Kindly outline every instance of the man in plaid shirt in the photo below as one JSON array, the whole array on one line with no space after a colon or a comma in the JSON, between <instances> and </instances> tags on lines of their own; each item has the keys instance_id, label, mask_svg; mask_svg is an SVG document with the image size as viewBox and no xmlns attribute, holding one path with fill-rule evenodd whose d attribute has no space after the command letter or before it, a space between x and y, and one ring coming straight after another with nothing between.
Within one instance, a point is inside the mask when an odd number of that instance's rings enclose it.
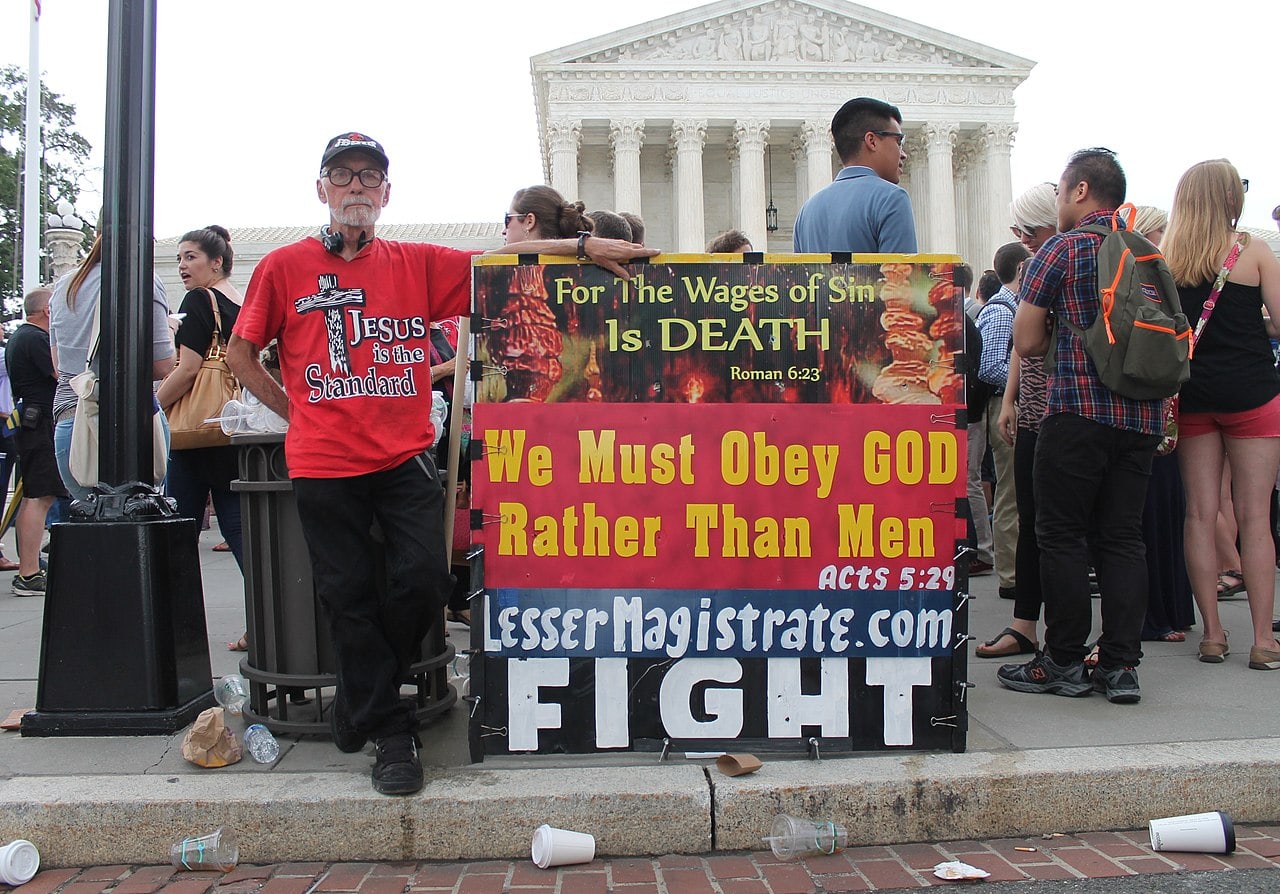
<instances>
[{"instance_id":1,"label":"man in plaid shirt","mask_svg":"<svg viewBox=\"0 0 1280 894\"><path fill-rule=\"evenodd\" d=\"M1048 410L1037 444L1033 470L1046 622L1045 652L1025 665L1005 665L996 673L1003 686L1019 691L1081 696L1100 690L1114 703L1133 703L1141 699L1136 670L1141 657L1140 636L1147 601L1147 577L1141 521L1152 461L1163 427L1161 400L1129 400L1104 387L1079 337L1065 325L1057 327L1056 368L1049 381ZM1102 236L1081 232L1078 227L1105 222L1125 199L1126 177L1110 149L1088 149L1073 154L1057 187L1058 230L1032 259L1022 280L1019 306L1014 323L1014 347L1022 356L1044 356L1049 346L1052 312L1086 329L1099 313L1097 258ZM1103 623L1098 664L1090 676L1083 665L1092 622L1088 576L1090 557L1085 538L1096 530L1094 559L1103 601Z\"/></svg>"}]
</instances>

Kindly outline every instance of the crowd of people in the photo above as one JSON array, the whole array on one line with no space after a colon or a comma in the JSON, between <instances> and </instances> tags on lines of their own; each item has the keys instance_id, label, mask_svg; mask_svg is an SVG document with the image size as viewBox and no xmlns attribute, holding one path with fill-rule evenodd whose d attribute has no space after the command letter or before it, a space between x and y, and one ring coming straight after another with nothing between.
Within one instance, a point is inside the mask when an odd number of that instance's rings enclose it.
<instances>
[{"instance_id":1,"label":"crowd of people","mask_svg":"<svg viewBox=\"0 0 1280 894\"><path fill-rule=\"evenodd\" d=\"M1137 675L1144 641L1182 642L1200 616L1199 660L1221 664L1231 650L1219 617L1218 600L1245 593L1252 621L1248 668L1280 670L1280 646L1273 631L1277 478L1280 467L1280 380L1273 340L1280 334L1280 266L1268 245L1237 229L1248 186L1228 160L1195 164L1179 181L1170 213L1144 206L1121 215L1121 225L1141 235L1168 264L1183 312L1193 328L1189 378L1173 399L1133 400L1104 387L1079 335L1099 315L1098 247L1103 238L1081 228L1110 221L1127 198L1124 173L1113 153L1097 148L1075 154L1058 182L1039 184L1011 204L1012 231L1019 241L1000 248L993 263L1007 288L1008 253L1020 244L1032 255L1011 283L1018 296L1011 333L990 312L991 298L978 318L983 344L979 378L996 392L998 440L1014 450L1012 475L996 471L996 493L1007 492L1017 505L1016 525L993 527L1008 548L995 554L1001 596L1013 599L1012 623L974 650L981 659L1033 655L1027 664L1005 664L996 674L1010 689L1078 696L1100 691L1117 704L1141 699ZM1102 631L1092 638L1091 594L1101 597ZM990 572L978 542L970 573ZM1048 370L1041 358L1052 347L1056 358ZM1052 313L1076 325L1052 327ZM1044 607L1043 649L1037 632Z\"/></svg>"},{"instance_id":2,"label":"crowd of people","mask_svg":"<svg viewBox=\"0 0 1280 894\"><path fill-rule=\"evenodd\" d=\"M1217 600L1245 591L1254 621L1248 667L1280 670L1280 645L1272 633L1275 567L1272 509L1280 457L1280 380L1270 339L1280 334L1280 265L1266 245L1237 231L1247 185L1227 160L1203 162L1183 175L1169 217L1150 207L1116 218L1127 197L1125 175L1113 152L1091 148L1074 154L1058 180L1028 189L1009 206L1013 241L999 248L975 289L968 266L956 266L955 283L966 299L966 339L977 373L969 379L969 498L974 532L970 574L997 573L1000 595L1012 601L1012 622L975 651L982 659L1032 655L1026 664L1005 664L996 675L1010 689L1075 696L1101 690L1112 702L1136 702L1142 639L1181 641L1201 614L1200 660L1221 663L1231 653ZM319 233L267 254L242 293L232 282L234 255L228 230L211 225L183 235L176 260L186 293L172 315L158 277L154 283L152 366L159 415L190 393L201 364L217 353L245 387L288 423L287 457L317 594L327 611L337 662L337 687L328 711L334 743L346 753L374 743L373 788L384 794L410 794L424 784L412 707L400 699L398 684L428 627L443 615L467 622L445 551L442 481L430 415L432 386L449 387L458 346L441 327L469 311L472 251L380 239L375 226L390 197L389 156L377 140L352 131L325 145L315 186L329 220ZM74 478L67 463L76 398L70 379L97 361L102 238L74 273L26 297L26 322L10 340L5 357L20 424L16 437L26 497L19 515L15 595L43 595L42 528L60 500L87 498L93 486ZM1198 320L1190 376L1177 402L1125 398L1102 384L1077 332L1098 315L1098 235L1080 228L1115 220L1162 247L1188 319ZM917 246L910 199L899 183L906 158L901 113L886 102L860 96L837 111L830 128L843 169L800 208L793 235L796 252L915 253ZM644 246L644 222L626 211L590 210L546 185L517 190L503 217L503 253L569 255L627 277L623 264L658 252ZM243 560L233 447L173 448L164 485L183 517L199 521L211 501L229 551ZM752 252L749 236L735 228L712 239L709 253ZM385 552L388 585L381 599L371 598L369 583ZM1091 589L1103 599L1102 634L1092 642ZM402 375L384 387L386 349L395 346ZM985 495L981 471L986 453L993 457L994 500ZM333 329L351 324L372 337L348 338ZM274 346L278 373L262 363L267 346Z\"/></svg>"}]
</instances>

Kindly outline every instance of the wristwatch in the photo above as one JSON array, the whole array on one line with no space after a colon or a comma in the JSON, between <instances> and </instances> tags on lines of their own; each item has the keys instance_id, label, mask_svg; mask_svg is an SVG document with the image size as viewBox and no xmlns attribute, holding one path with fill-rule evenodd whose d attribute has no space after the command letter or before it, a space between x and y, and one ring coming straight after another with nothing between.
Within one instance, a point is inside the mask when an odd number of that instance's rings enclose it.
<instances>
[{"instance_id":1,"label":"wristwatch","mask_svg":"<svg viewBox=\"0 0 1280 894\"><path fill-rule=\"evenodd\" d=\"M584 262L590 260L585 249L587 238L593 235L588 231L578 231L577 254L577 261Z\"/></svg>"}]
</instances>

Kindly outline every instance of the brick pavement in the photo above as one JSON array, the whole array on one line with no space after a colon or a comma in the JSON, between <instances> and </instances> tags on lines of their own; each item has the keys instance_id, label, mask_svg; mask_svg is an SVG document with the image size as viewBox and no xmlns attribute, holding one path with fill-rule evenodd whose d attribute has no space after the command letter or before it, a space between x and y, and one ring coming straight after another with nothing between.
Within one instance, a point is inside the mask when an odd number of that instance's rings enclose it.
<instances>
[{"instance_id":1,"label":"brick pavement","mask_svg":"<svg viewBox=\"0 0 1280 894\"><path fill-rule=\"evenodd\" d=\"M605 859L584 865L542 871L528 861L491 861L464 863L295 863L261 866L241 866L227 874L176 872L168 867L119 865L43 871L20 890L22 894L366 894L797 894L884 891L950 885L932 876L932 866L946 860L960 860L992 873L989 881L1054 880L1263 868L1280 869L1280 826L1237 827L1237 851L1231 855L1153 853L1146 831L1087 833L1038 838L850 848L837 854L792 862L779 862L768 852Z\"/></svg>"}]
</instances>

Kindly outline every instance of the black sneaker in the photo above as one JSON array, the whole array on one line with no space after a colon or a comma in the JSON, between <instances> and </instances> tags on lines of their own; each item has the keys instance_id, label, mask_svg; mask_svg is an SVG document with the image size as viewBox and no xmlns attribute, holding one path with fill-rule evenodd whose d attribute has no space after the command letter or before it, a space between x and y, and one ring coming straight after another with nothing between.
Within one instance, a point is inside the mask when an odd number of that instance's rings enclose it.
<instances>
[{"instance_id":1,"label":"black sneaker","mask_svg":"<svg viewBox=\"0 0 1280 894\"><path fill-rule=\"evenodd\" d=\"M1136 703L1142 698L1135 668L1130 666L1121 667L1108 668L1096 667L1092 673L1092 685L1094 690L1105 694L1108 700L1113 703L1126 704Z\"/></svg>"},{"instance_id":2,"label":"black sneaker","mask_svg":"<svg viewBox=\"0 0 1280 894\"><path fill-rule=\"evenodd\" d=\"M12 580L12 595L21 597L30 596L46 596L47 582L46 574L43 570L39 570L35 574L25 577L17 573Z\"/></svg>"},{"instance_id":3,"label":"black sneaker","mask_svg":"<svg viewBox=\"0 0 1280 894\"><path fill-rule=\"evenodd\" d=\"M1000 586L998 589L999 598L1003 599L1014 600L1017 596L1016 587L1008 587Z\"/></svg>"},{"instance_id":4,"label":"black sneaker","mask_svg":"<svg viewBox=\"0 0 1280 894\"><path fill-rule=\"evenodd\" d=\"M1057 665L1047 654L1041 653L1026 664L1006 664L997 671L998 681L1006 687L1020 692L1049 693L1072 697L1090 696L1094 688L1089 680L1082 661L1065 666Z\"/></svg>"},{"instance_id":5,"label":"black sneaker","mask_svg":"<svg viewBox=\"0 0 1280 894\"><path fill-rule=\"evenodd\" d=\"M372 783L375 790L383 795L407 795L416 793L422 789L424 782L423 770L417 753L418 739L408 732L381 738L376 741L376 761L372 771Z\"/></svg>"},{"instance_id":6,"label":"black sneaker","mask_svg":"<svg viewBox=\"0 0 1280 894\"><path fill-rule=\"evenodd\" d=\"M344 753L354 753L362 749L367 741L367 736L356 729L351 722L348 708L340 686L337 686L330 707L330 726L332 739L337 748Z\"/></svg>"}]
</instances>

